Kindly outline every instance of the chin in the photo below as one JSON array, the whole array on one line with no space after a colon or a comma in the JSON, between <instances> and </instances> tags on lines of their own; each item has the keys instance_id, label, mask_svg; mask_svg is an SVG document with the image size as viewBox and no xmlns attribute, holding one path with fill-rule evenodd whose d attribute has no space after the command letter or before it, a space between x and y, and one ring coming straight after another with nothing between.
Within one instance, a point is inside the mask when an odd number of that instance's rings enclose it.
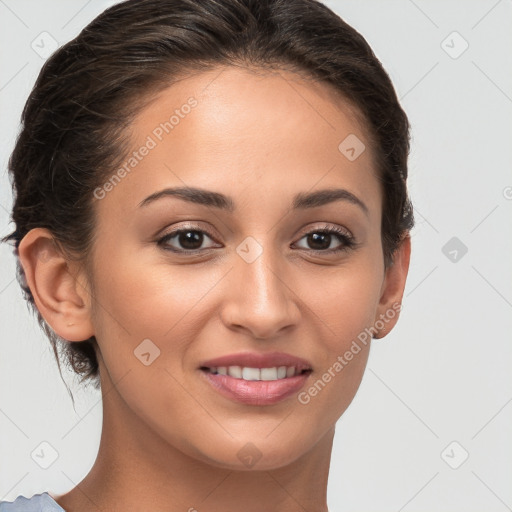
<instances>
[{"instance_id":1,"label":"chin","mask_svg":"<svg viewBox=\"0 0 512 512\"><path fill-rule=\"evenodd\" d=\"M235 471L268 471L288 466L305 455L305 443L293 436L287 435L288 444L276 434L274 439L266 438L267 434L260 438L255 437L253 441L246 435L244 440L231 438L224 443L215 441L215 451L211 451L212 445L208 445L209 450L203 451L196 445L195 457L210 465L224 469Z\"/></svg>"}]
</instances>

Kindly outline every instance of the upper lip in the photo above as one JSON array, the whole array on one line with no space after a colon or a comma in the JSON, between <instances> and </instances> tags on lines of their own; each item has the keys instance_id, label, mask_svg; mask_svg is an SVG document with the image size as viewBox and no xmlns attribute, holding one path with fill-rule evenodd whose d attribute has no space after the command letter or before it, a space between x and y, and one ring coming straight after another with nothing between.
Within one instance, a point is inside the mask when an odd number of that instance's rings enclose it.
<instances>
[{"instance_id":1,"label":"upper lip","mask_svg":"<svg viewBox=\"0 0 512 512\"><path fill-rule=\"evenodd\" d=\"M235 366L255 368L269 368L283 366L289 367L294 366L299 370L312 369L311 364L306 360L286 353L280 352L259 353L255 352L242 352L223 356L205 361L199 366L208 368L217 367L222 367Z\"/></svg>"}]
</instances>

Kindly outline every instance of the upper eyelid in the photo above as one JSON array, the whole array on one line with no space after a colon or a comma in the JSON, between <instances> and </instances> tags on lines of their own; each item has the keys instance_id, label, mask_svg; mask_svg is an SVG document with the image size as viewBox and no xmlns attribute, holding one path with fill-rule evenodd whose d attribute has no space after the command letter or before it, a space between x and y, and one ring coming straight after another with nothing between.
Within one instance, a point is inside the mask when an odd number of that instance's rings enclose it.
<instances>
[{"instance_id":1,"label":"upper eyelid","mask_svg":"<svg viewBox=\"0 0 512 512\"><path fill-rule=\"evenodd\" d=\"M347 236L353 237L352 232L347 228L343 226L335 225L324 222L322 226L315 226L307 228L300 229L301 237L312 232L325 230L340 229L346 232ZM173 229L167 233L162 234L161 237L168 236L186 230L203 232L212 238L216 238L216 236L210 232L210 230L199 225L192 225L187 225L178 227Z\"/></svg>"},{"instance_id":2,"label":"upper eyelid","mask_svg":"<svg viewBox=\"0 0 512 512\"><path fill-rule=\"evenodd\" d=\"M349 236L353 236L350 230L347 228L343 226L331 224L324 222L322 226L320 226L304 228L305 229L300 231L302 232L300 233L307 234L313 231L331 230L336 229L334 230L339 230L346 231L348 237Z\"/></svg>"}]
</instances>

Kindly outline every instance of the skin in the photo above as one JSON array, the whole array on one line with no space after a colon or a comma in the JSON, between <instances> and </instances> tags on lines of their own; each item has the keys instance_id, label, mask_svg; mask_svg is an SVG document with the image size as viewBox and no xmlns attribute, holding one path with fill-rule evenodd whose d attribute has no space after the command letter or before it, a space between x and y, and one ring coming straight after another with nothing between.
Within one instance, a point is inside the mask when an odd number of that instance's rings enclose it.
<instances>
[{"instance_id":1,"label":"skin","mask_svg":"<svg viewBox=\"0 0 512 512\"><path fill-rule=\"evenodd\" d=\"M61 337L75 343L95 335L98 341L103 401L103 427L98 457L89 474L72 491L55 499L67 511L105 510L200 511L327 511L326 490L335 424L350 404L361 382L369 353L370 341L308 404L299 403L296 394L271 406L244 405L223 397L201 378L198 368L208 358L245 351L284 351L308 360L314 369L305 387L309 388L348 350L355 339L402 300L410 259L410 238L406 237L388 270L384 266L381 237L382 193L376 176L370 144L354 110L326 84L307 81L290 71L262 72L229 66L191 76L167 88L139 113L130 130L134 150L140 147L151 133L192 95L199 104L118 184L95 204L98 223L89 281L82 266L67 260L54 246L50 232L38 227L27 234L20 245L20 258L39 311ZM140 201L163 188L187 185L220 192L233 198L237 210L233 213L168 197L141 208ZM369 213L349 201L338 201L307 210L289 211L294 194L326 188L345 188L366 204ZM204 252L195 256L174 254L156 243L164 235L189 225L212 232L196 244ZM359 245L335 254L309 241L307 235L327 225L348 230ZM337 147L352 132L367 148L355 161L349 161ZM134 349L147 337L161 350L160 355L147 367L134 355ZM250 235L262 246L261 256L248 264L235 249ZM262 456L253 467L246 466L236 454L251 442ZM387 336L400 316L396 313L376 337ZM344 245L334 234L324 247L335 248ZM187 249L176 236L167 246Z\"/></svg>"}]
</instances>

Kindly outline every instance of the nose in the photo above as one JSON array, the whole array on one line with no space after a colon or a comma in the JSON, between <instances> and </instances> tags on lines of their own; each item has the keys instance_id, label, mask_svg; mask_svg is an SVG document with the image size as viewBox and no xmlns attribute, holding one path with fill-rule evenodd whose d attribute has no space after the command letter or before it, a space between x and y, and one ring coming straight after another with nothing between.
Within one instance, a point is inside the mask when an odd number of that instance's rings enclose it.
<instances>
[{"instance_id":1,"label":"nose","mask_svg":"<svg viewBox=\"0 0 512 512\"><path fill-rule=\"evenodd\" d=\"M230 330L245 331L253 338L258 339L268 339L278 336L284 329L291 329L298 323L300 312L298 305L299 299L293 289L294 288L290 273L285 270L286 262L280 260L277 253L266 247L255 261L249 262L235 253L234 267L230 273L228 287L227 298L224 302L221 314L224 323Z\"/></svg>"}]
</instances>

